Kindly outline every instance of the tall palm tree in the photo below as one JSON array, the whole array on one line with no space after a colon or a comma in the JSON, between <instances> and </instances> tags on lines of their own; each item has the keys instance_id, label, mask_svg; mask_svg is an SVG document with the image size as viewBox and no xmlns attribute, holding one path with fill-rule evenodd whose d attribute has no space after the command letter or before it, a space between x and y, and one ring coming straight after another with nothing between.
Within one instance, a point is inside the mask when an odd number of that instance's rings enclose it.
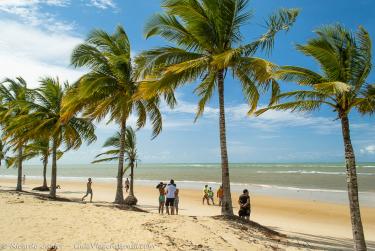
<instances>
[{"instance_id":1,"label":"tall palm tree","mask_svg":"<svg viewBox=\"0 0 375 251\"><path fill-rule=\"evenodd\" d=\"M162 121L161 114L158 108L159 104L159 98L155 98L148 100L135 100L132 98L134 94L138 89L138 83L134 81L133 72L133 67L131 61L131 50L128 38L123 28L119 25L113 35L101 30L95 30L90 33L84 43L77 46L72 53L71 60L73 66L90 68L90 72L82 76L77 83L64 102L65 106L65 117L68 118L74 113L81 110L85 116L98 121L102 120L106 117L108 123L113 121L119 124L120 130L120 147L118 163L117 184L115 203L124 203L122 184L123 184L123 172L125 145L126 124L128 119L131 114L137 115L137 124L138 128L145 126L148 113L153 126L153 137L159 134L162 128Z\"/></svg>"},{"instance_id":2,"label":"tall palm tree","mask_svg":"<svg viewBox=\"0 0 375 251\"><path fill-rule=\"evenodd\" d=\"M282 30L288 30L295 21L299 11L295 9L282 9L270 16L266 24L268 31L254 41L243 44L243 36L240 30L247 22L253 13L248 10L248 0L163 0L162 5L164 13L155 15L147 24L145 30L146 37L159 36L176 45L157 48L143 52L136 60L138 67L137 76L145 82L141 85L139 97L149 98L159 94L170 95L178 87L190 82L201 81L195 91L201 99L199 100L196 119L203 114L205 106L217 87L219 102L219 120L221 155L222 179L224 194L221 212L225 215L233 215L232 203L230 189L230 184L226 138L226 130L224 100L224 83L226 75L230 71L240 81L244 93L248 100L251 112L256 108L259 97L259 89L266 89L271 85L274 93L278 90L276 83L263 81L268 76L267 70L273 66L264 59L253 57L256 52L260 50L269 53L273 46L275 35Z\"/></svg>"},{"instance_id":3,"label":"tall palm tree","mask_svg":"<svg viewBox=\"0 0 375 251\"><path fill-rule=\"evenodd\" d=\"M281 80L295 82L310 89L287 92L279 95L280 100L287 99L285 103L276 104L258 111L258 115L270 109L300 111L313 111L319 109L322 105L326 105L334 110L341 121L342 132L345 151L345 159L347 174L347 183L353 236L356 250L366 250L366 246L360 212L355 155L350 137L349 114L354 108L362 114L371 114L375 112L375 85L368 84L366 80L372 68L371 59L371 40L367 31L361 26L355 34L338 24L323 27L315 31L317 36L309 40L306 45L297 45L297 50L317 61L322 72L315 72L305 68L293 66L282 66L275 72L274 77Z\"/></svg>"},{"instance_id":4,"label":"tall palm tree","mask_svg":"<svg viewBox=\"0 0 375 251\"><path fill-rule=\"evenodd\" d=\"M32 100L32 93L27 87L27 83L22 77L18 77L14 80L10 79L5 79L0 85L0 123L3 127L3 133L6 138L10 138L17 139L19 134L11 133L7 132L7 127L11 121L17 118L18 116L23 115L28 113L27 109L22 109L18 103ZM22 191L22 174L23 176L22 163L23 147L27 140L18 140L16 144L11 144L14 148L17 153L17 167L18 171L16 191Z\"/></svg>"},{"instance_id":5,"label":"tall palm tree","mask_svg":"<svg viewBox=\"0 0 375 251\"><path fill-rule=\"evenodd\" d=\"M126 130L125 141L125 161L129 163L123 170L123 175L130 168L130 178L131 176L129 196L124 200L125 204L130 205L136 205L137 201L136 197L134 195L134 181L133 183L134 175L134 169L137 164L138 158L136 146L136 136L134 130L128 126ZM119 159L118 154L120 151L120 133L116 131L116 134L106 140L103 147L110 147L112 148L96 156L97 159L91 163L98 163L111 161Z\"/></svg>"},{"instance_id":6,"label":"tall palm tree","mask_svg":"<svg viewBox=\"0 0 375 251\"><path fill-rule=\"evenodd\" d=\"M41 85L34 94L35 100L32 101L20 102L20 105L30 110L29 114L22 115L18 116L7 125L7 131L19 135L17 141L27 139L36 138L41 135L52 141L52 167L51 182L50 197L55 198L56 194L57 168L58 150L61 145L65 146L66 150L79 148L85 139L89 144L97 139L94 133L95 128L90 120L82 118L76 116L72 116L62 122L62 100L65 94L70 88L67 83L64 86L60 84L58 79L48 78L41 79Z\"/></svg>"}]
</instances>

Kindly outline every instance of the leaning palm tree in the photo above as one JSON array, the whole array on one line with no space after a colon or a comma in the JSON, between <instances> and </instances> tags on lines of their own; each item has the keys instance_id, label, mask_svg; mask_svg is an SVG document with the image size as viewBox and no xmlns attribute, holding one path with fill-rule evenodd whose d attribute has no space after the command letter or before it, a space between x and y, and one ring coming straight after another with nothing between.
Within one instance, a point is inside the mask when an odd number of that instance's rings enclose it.
<instances>
[{"instance_id":1,"label":"leaning palm tree","mask_svg":"<svg viewBox=\"0 0 375 251\"><path fill-rule=\"evenodd\" d=\"M163 0L162 5L164 14L156 14L147 24L145 30L146 37L160 36L176 45L157 48L143 52L136 60L138 67L137 76L144 81L139 97L149 98L161 94L170 96L176 88L190 82L201 81L195 91L200 98L196 119L203 114L205 106L217 88L219 101L219 121L221 156L222 180L224 195L221 212L225 215L233 215L232 203L230 189L230 184L226 138L226 128L224 102L224 83L227 73L232 73L234 77L240 80L244 94L248 99L250 110L255 110L259 99L260 90L273 86L273 92L277 94L278 86L273 82L262 82L268 76L267 71L273 66L264 59L253 57L257 51L264 51L269 54L273 46L275 35L282 30L288 30L295 21L299 11L295 9L282 9L270 16L266 24L267 32L254 41L243 44L244 37L240 30L248 21L252 14L247 8L249 0Z\"/></svg>"},{"instance_id":2,"label":"leaning palm tree","mask_svg":"<svg viewBox=\"0 0 375 251\"><path fill-rule=\"evenodd\" d=\"M72 116L63 122L61 118L62 114L62 99L70 87L66 83L64 86L60 84L58 79L45 78L41 80L41 85L34 94L36 100L20 102L20 105L30 110L29 114L22 115L18 116L7 125L6 132L15 133L18 137L15 141L22 141L26 139L38 138L42 136L52 142L52 167L51 182L50 197L55 198L56 194L57 168L58 150L60 146L64 145L66 150L79 148L85 139L90 143L96 140L94 132L95 128L90 120L82 118L76 116Z\"/></svg>"},{"instance_id":3,"label":"leaning palm tree","mask_svg":"<svg viewBox=\"0 0 375 251\"><path fill-rule=\"evenodd\" d=\"M321 72L315 72L305 68L293 66L282 66L275 72L274 77L281 80L295 82L305 87L301 90L288 92L278 95L282 99L286 99L285 103L276 104L257 111L257 116L270 109L300 111L311 111L319 109L322 105L326 105L334 110L341 121L342 132L345 151L345 159L347 174L347 183L353 236L356 250L366 250L366 246L360 212L355 155L351 141L349 123L349 114L354 108L362 114L371 114L375 112L375 85L371 85L366 82L372 67L371 62L371 40L367 31L361 26L355 34L338 24L322 27L316 31L317 37L309 40L306 45L297 45L297 50L316 60L321 68Z\"/></svg>"},{"instance_id":4,"label":"leaning palm tree","mask_svg":"<svg viewBox=\"0 0 375 251\"><path fill-rule=\"evenodd\" d=\"M82 76L78 81L73 89L64 101L65 117L68 118L77 111L82 111L84 116L99 121L107 118L107 123L116 122L120 128L120 143L118 161L117 183L115 203L124 203L122 184L123 184L123 173L125 146L126 124L130 115L133 114L137 116L137 127L139 128L144 126L146 122L148 113L153 126L153 137L160 133L162 126L162 121L161 114L158 108L159 104L159 99L155 98L148 100L135 100L132 98L134 94L138 89L138 83L134 81L133 72L133 67L131 61L131 52L129 40L123 28L118 26L115 33L111 35L101 30L95 30L91 32L85 42L77 46L74 50L71 59L73 66L78 67L85 67L91 70L90 72Z\"/></svg>"},{"instance_id":5,"label":"leaning palm tree","mask_svg":"<svg viewBox=\"0 0 375 251\"><path fill-rule=\"evenodd\" d=\"M20 107L19 103L32 100L32 93L27 87L27 83L22 77L18 77L14 80L10 79L5 79L0 85L0 123L3 127L3 136L7 135L6 138L10 138L17 139L19 134L7 132L7 125L13 120L20 116L28 113L28 110ZM18 171L16 191L22 191L22 163L23 147L27 140L18 140L16 144L10 144L14 149L17 153L17 157L16 164Z\"/></svg>"},{"instance_id":6,"label":"leaning palm tree","mask_svg":"<svg viewBox=\"0 0 375 251\"><path fill-rule=\"evenodd\" d=\"M134 195L134 184L133 180L134 176L134 168L137 164L138 158L136 146L136 136L134 130L128 126L126 130L125 141L125 155L124 160L129 163L123 170L123 175L130 168L130 179L131 177L129 196L124 200L125 204L130 205L136 205L137 201L136 197ZM101 153L96 156L97 159L92 162L93 163L110 162L108 161L118 160L118 154L120 151L120 133L116 131L116 134L106 140L103 147L111 147L110 149L102 153Z\"/></svg>"}]
</instances>

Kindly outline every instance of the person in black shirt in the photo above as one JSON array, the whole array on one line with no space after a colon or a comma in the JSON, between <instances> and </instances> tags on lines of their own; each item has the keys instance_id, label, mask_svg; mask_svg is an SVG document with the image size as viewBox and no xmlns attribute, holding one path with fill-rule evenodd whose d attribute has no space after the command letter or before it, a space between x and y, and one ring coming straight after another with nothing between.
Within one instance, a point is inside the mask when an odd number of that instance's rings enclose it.
<instances>
[{"instance_id":1,"label":"person in black shirt","mask_svg":"<svg viewBox=\"0 0 375 251\"><path fill-rule=\"evenodd\" d=\"M238 202L240 207L239 212L239 216L244 219L249 220L250 214L250 198L249 193L247 189L245 189L244 188L243 193L239 198Z\"/></svg>"}]
</instances>

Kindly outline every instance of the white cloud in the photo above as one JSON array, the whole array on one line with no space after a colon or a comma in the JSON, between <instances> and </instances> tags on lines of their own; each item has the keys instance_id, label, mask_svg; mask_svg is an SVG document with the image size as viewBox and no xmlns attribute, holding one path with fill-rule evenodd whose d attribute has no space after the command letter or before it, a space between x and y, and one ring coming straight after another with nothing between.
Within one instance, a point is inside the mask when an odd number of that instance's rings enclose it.
<instances>
[{"instance_id":1,"label":"white cloud","mask_svg":"<svg viewBox=\"0 0 375 251\"><path fill-rule=\"evenodd\" d=\"M116 6L113 0L90 0L90 4L88 5L94 6L101 9L113 8L117 7Z\"/></svg>"},{"instance_id":2,"label":"white cloud","mask_svg":"<svg viewBox=\"0 0 375 251\"><path fill-rule=\"evenodd\" d=\"M339 123L335 122L333 118L314 116L309 113L299 112L282 111L270 110L258 117L249 117L247 114L249 108L247 104L240 104L233 106L228 106L225 108L227 121L230 121L227 126L234 127L239 126L250 127L266 131L276 131L282 127L300 127L305 126L316 129L315 131L322 134L326 134L335 131L340 127ZM163 113L168 114L189 114L193 120L197 110L197 104L185 101L181 99L181 95L177 95L178 103L176 107L172 110L164 104L162 106ZM207 106L202 119L213 119L217 120L218 118L219 109Z\"/></svg>"},{"instance_id":3,"label":"white cloud","mask_svg":"<svg viewBox=\"0 0 375 251\"><path fill-rule=\"evenodd\" d=\"M44 6L48 6L65 7L70 4L70 0L2 0L0 3L0 12L6 13L17 18L22 21L26 24L33 26L38 26L53 32L70 31L74 28L74 24L66 22L58 21L54 15L41 9Z\"/></svg>"},{"instance_id":4,"label":"white cloud","mask_svg":"<svg viewBox=\"0 0 375 251\"><path fill-rule=\"evenodd\" d=\"M72 50L75 46L83 41L81 38L70 35L66 33L51 33L38 28L17 22L8 20L0 20L0 25L2 28L0 31L1 42L0 40L0 68L2 69L0 73L0 79L4 79L5 77L12 78L19 76L23 77L29 82L31 87L35 87L40 77L47 76L59 76L62 81L66 80L75 81L84 71L78 70L69 67L70 56Z\"/></svg>"},{"instance_id":5,"label":"white cloud","mask_svg":"<svg viewBox=\"0 0 375 251\"><path fill-rule=\"evenodd\" d=\"M361 153L364 154L375 154L375 145L373 144L371 145L369 145L361 149L360 150Z\"/></svg>"}]
</instances>

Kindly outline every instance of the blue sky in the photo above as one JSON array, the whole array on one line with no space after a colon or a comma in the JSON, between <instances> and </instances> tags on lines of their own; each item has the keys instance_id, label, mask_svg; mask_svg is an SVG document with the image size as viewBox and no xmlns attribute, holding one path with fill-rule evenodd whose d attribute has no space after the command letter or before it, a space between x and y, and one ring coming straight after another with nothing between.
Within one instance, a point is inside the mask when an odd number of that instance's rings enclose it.
<instances>
[{"instance_id":1,"label":"blue sky","mask_svg":"<svg viewBox=\"0 0 375 251\"><path fill-rule=\"evenodd\" d=\"M160 1L156 0L0 0L0 78L23 76L33 88L38 86L38 80L44 76L58 76L63 80L73 81L86 71L82 69L74 69L69 66L70 51L82 41L90 30L97 28L112 32L117 24L124 26L130 38L134 55L146 49L167 43L157 38L146 40L143 35L144 24L152 14L160 11ZM258 118L246 117L247 107L237 81L228 76L226 80L227 137L230 162L323 162L343 160L343 149L340 125L333 112L326 108L314 113L296 113L271 111ZM302 9L295 26L286 34L280 34L277 38L273 52L269 59L275 63L299 65L317 70L316 65L310 58L305 57L294 50L295 43L303 43L313 36L313 30L321 25L340 22L353 29L362 24L375 38L375 2L370 0L351 1L347 0L311 1L289 0L252 0L249 5L254 11L254 18L243 28L244 42L258 37L264 30L264 19L279 7L293 7ZM173 112L163 105L164 127L162 134L154 140L150 141L151 133L149 126L138 132L138 148L143 162L220 162L217 111L217 96L213 97L203 117L193 124L197 98L192 94L195 84L177 90L179 104ZM353 112L351 117L352 129L352 138L359 161L375 161L375 119L361 116ZM100 152L103 141L114 133L117 128L114 124L106 125L104 121L97 124L98 141L89 146L84 146L77 151L67 153L60 163L88 163ZM294 84L285 84L283 90L296 88ZM375 74L371 73L368 82L375 82ZM263 98L260 104L266 104L267 99ZM37 163L38 159L30 162Z\"/></svg>"}]
</instances>

